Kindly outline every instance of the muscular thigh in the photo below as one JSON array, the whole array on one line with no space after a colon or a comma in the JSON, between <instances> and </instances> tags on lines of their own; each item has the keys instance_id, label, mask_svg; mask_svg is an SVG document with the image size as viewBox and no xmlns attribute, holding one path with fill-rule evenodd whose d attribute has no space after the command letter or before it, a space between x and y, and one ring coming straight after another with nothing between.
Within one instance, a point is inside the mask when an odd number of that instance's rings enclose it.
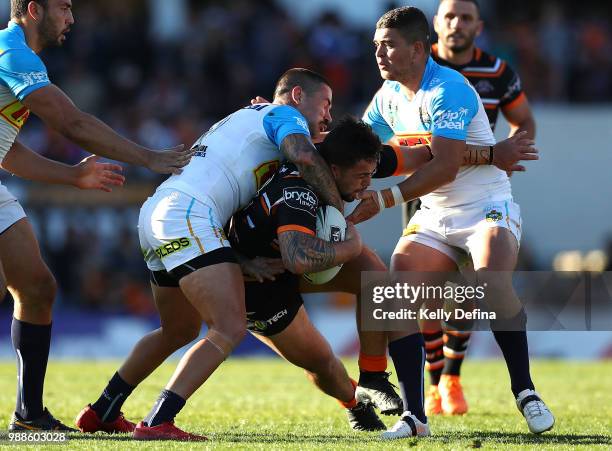
<instances>
[{"instance_id":1,"label":"muscular thigh","mask_svg":"<svg viewBox=\"0 0 612 451\"><path fill-rule=\"evenodd\" d=\"M199 330L203 319L201 315L187 299L184 295L179 287L164 287L151 284L155 304L160 316L161 325L164 330L169 332L178 331L185 329L191 330L195 329Z\"/></svg>"},{"instance_id":2,"label":"muscular thigh","mask_svg":"<svg viewBox=\"0 0 612 451\"><path fill-rule=\"evenodd\" d=\"M495 271L513 271L516 265L519 247L516 237L511 231L506 228L497 227L482 230L476 235L470 247L474 268L477 271L484 269Z\"/></svg>"},{"instance_id":3,"label":"muscular thigh","mask_svg":"<svg viewBox=\"0 0 612 451\"><path fill-rule=\"evenodd\" d=\"M26 217L18 221L10 227L0 234L0 259L9 288L18 290L31 284L42 278L50 276L50 272L41 255L38 242L34 234L32 227Z\"/></svg>"},{"instance_id":4,"label":"muscular thigh","mask_svg":"<svg viewBox=\"0 0 612 451\"><path fill-rule=\"evenodd\" d=\"M256 335L259 339L273 349L281 356L294 365L304 368L308 368L320 362L333 357L333 353L329 344L325 339L310 321L304 307L302 305L292 322L281 332L275 335L267 336Z\"/></svg>"}]
</instances>

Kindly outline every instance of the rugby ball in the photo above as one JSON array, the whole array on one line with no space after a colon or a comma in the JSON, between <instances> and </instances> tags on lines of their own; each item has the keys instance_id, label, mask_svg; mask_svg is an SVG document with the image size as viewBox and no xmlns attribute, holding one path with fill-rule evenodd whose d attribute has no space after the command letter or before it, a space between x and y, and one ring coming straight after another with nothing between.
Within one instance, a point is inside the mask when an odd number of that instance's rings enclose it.
<instances>
[{"instance_id":1,"label":"rugby ball","mask_svg":"<svg viewBox=\"0 0 612 451\"><path fill-rule=\"evenodd\" d=\"M316 218L316 231L317 237L323 240L331 242L339 242L344 241L346 230L346 221L342 213L332 206L325 205L318 208ZM319 272L313 273L305 273L303 276L309 283L317 285L323 284L332 280L338 273L342 267L342 264Z\"/></svg>"}]
</instances>

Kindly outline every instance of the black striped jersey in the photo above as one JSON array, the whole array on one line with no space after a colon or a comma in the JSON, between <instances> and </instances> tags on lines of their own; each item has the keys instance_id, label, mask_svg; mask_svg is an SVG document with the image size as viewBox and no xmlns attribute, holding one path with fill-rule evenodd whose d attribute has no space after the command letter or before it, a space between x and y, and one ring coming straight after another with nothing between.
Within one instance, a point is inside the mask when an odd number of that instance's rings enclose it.
<instances>
[{"instance_id":1,"label":"black striped jersey","mask_svg":"<svg viewBox=\"0 0 612 451\"><path fill-rule=\"evenodd\" d=\"M473 58L467 65L457 66L439 58L437 44L433 44L432 49L432 57L437 63L454 69L460 72L467 78L477 91L485 108L492 130L494 130L500 109L504 111L508 111L523 103L526 99L525 93L523 92L520 79L517 73L502 59L489 54L479 48L475 48Z\"/></svg>"},{"instance_id":2,"label":"black striped jersey","mask_svg":"<svg viewBox=\"0 0 612 451\"><path fill-rule=\"evenodd\" d=\"M319 204L319 199L315 192L302 178L293 163L284 163L262 188L247 206L233 216L230 224L228 238L233 248L247 257L252 258L259 256L277 258L281 256L277 238L278 234L287 231L297 231L306 233L314 236L316 232L316 214Z\"/></svg>"}]
</instances>

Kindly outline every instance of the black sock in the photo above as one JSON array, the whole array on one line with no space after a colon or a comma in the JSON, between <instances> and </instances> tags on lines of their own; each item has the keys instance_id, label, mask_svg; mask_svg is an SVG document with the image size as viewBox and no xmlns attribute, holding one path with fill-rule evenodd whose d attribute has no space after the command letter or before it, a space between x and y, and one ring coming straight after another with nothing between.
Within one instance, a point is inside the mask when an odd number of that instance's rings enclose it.
<instances>
[{"instance_id":1,"label":"black sock","mask_svg":"<svg viewBox=\"0 0 612 451\"><path fill-rule=\"evenodd\" d=\"M441 374L459 376L460 374L461 366L463 362L471 334L470 332L465 332L451 330L445 331L444 360L444 366Z\"/></svg>"},{"instance_id":2,"label":"black sock","mask_svg":"<svg viewBox=\"0 0 612 451\"><path fill-rule=\"evenodd\" d=\"M493 334L504 356L510 377L511 381L511 388L515 397L522 391L526 389L534 389L534 385L531 379L530 374L527 336L525 331L494 331Z\"/></svg>"},{"instance_id":3,"label":"black sock","mask_svg":"<svg viewBox=\"0 0 612 451\"><path fill-rule=\"evenodd\" d=\"M393 360L399 383L401 395L404 405L404 411L408 410L419 419L423 423L427 423L427 418L424 411L424 371L425 357L424 340L421 333L416 333L394 341L390 342L388 346L390 355Z\"/></svg>"},{"instance_id":4,"label":"black sock","mask_svg":"<svg viewBox=\"0 0 612 451\"><path fill-rule=\"evenodd\" d=\"M425 332L422 334L424 339L426 354L426 368L429 373L431 386L432 385L438 386L444 365L443 342L443 331L441 330L434 332Z\"/></svg>"},{"instance_id":5,"label":"black sock","mask_svg":"<svg viewBox=\"0 0 612 451\"><path fill-rule=\"evenodd\" d=\"M144 423L150 427L153 427L168 421L173 421L175 417L185 404L187 401L175 393L171 391L164 389L161 393L149 414L147 416L144 420Z\"/></svg>"},{"instance_id":6,"label":"black sock","mask_svg":"<svg viewBox=\"0 0 612 451\"><path fill-rule=\"evenodd\" d=\"M118 417L122 406L126 399L132 392L135 387L128 384L123 380L117 372L116 372L111 379L99 398L91 407L97 413L102 422L112 422Z\"/></svg>"},{"instance_id":7,"label":"black sock","mask_svg":"<svg viewBox=\"0 0 612 451\"><path fill-rule=\"evenodd\" d=\"M17 356L18 385L17 390L16 412L25 420L33 420L43 415L43 396L44 382L50 346L51 334L51 325L37 325L24 322L13 318L11 329L12 344Z\"/></svg>"},{"instance_id":8,"label":"black sock","mask_svg":"<svg viewBox=\"0 0 612 451\"><path fill-rule=\"evenodd\" d=\"M503 353L511 380L511 389L515 397L522 391L526 389L534 389L534 385L531 379L530 374L528 347L527 337L525 329L526 321L526 316L523 309L514 318L508 319L492 320L491 325L495 339Z\"/></svg>"}]
</instances>

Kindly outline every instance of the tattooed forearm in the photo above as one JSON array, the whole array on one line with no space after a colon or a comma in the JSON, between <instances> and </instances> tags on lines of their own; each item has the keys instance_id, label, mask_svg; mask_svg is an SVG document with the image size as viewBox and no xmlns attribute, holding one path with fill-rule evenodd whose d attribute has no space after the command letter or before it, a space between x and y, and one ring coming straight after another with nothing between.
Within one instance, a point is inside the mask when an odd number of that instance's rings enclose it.
<instances>
[{"instance_id":1,"label":"tattooed forearm","mask_svg":"<svg viewBox=\"0 0 612 451\"><path fill-rule=\"evenodd\" d=\"M343 211L344 206L333 177L328 165L316 150L312 143L305 135L297 134L291 134L284 139L281 145L281 149L287 159L295 163L305 181L309 183L317 192L323 203L332 205L340 211Z\"/></svg>"},{"instance_id":2,"label":"tattooed forearm","mask_svg":"<svg viewBox=\"0 0 612 451\"><path fill-rule=\"evenodd\" d=\"M286 268L295 273L314 272L330 268L336 264L336 251L333 244L302 232L288 231L280 234L278 238L282 256L283 262Z\"/></svg>"},{"instance_id":3,"label":"tattooed forearm","mask_svg":"<svg viewBox=\"0 0 612 451\"><path fill-rule=\"evenodd\" d=\"M464 152L462 166L479 165L486 165L490 164L489 160L490 156L490 150L488 146L481 146L469 145Z\"/></svg>"}]
</instances>

